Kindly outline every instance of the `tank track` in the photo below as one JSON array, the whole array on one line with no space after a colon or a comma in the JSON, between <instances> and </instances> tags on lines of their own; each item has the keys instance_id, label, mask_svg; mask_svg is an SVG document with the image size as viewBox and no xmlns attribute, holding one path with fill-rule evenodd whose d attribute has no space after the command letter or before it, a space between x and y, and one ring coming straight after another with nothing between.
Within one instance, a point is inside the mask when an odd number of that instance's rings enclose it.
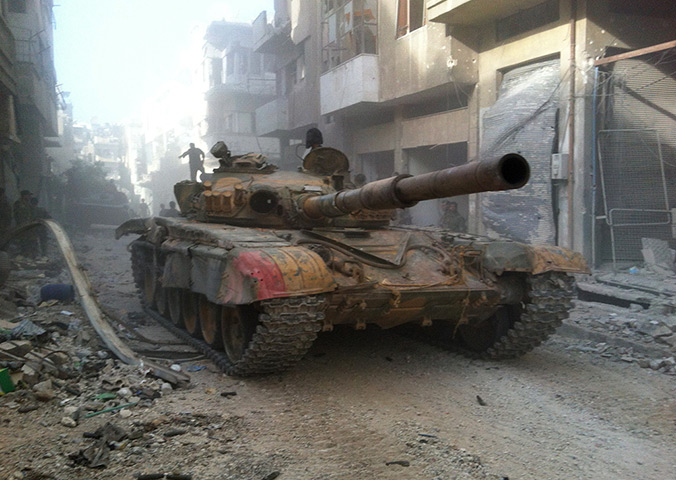
<instances>
[{"instance_id":1,"label":"tank track","mask_svg":"<svg viewBox=\"0 0 676 480\"><path fill-rule=\"evenodd\" d=\"M538 275L531 275L527 276L528 288L528 300L522 304L522 311L519 317L509 329L507 333L494 342L490 347L483 351L474 351L463 346L461 341L457 340L452 326L444 333L433 335L423 334L420 328L406 330L407 335L431 345L460 354L466 357L489 360L499 360L515 358L521 356L537 347L551 335L562 324L563 320L567 318L576 294L573 277L563 272L549 272Z\"/></svg>"},{"instance_id":2,"label":"tank track","mask_svg":"<svg viewBox=\"0 0 676 480\"><path fill-rule=\"evenodd\" d=\"M145 311L180 339L208 357L225 373L232 376L248 376L279 372L290 369L307 353L321 329L324 318L324 311L328 304L323 296L290 297L265 300L259 303L263 313L259 314L256 330L242 359L234 363L230 361L224 352L214 349L203 341L192 336L186 331L176 326L145 302L143 293L144 277L143 266L150 252L139 246L132 246L132 273Z\"/></svg>"},{"instance_id":3,"label":"tank track","mask_svg":"<svg viewBox=\"0 0 676 480\"><path fill-rule=\"evenodd\" d=\"M267 300L260 303L264 312L259 315L259 323L247 350L242 359L234 363L229 360L225 353L212 348L203 341L193 337L186 331L177 327L157 312L145 306L146 311L166 328L186 343L195 348L211 360L226 374L232 376L248 376L281 372L293 367L307 352L316 338L322 324L325 298L307 296Z\"/></svg>"},{"instance_id":4,"label":"tank track","mask_svg":"<svg viewBox=\"0 0 676 480\"><path fill-rule=\"evenodd\" d=\"M482 358L496 360L518 357L532 350L548 338L562 323L573 306L572 302L576 295L573 277L563 272L548 272L540 275L530 275L527 279L529 286L529 301L525 303L520 317L509 331L484 352L479 353Z\"/></svg>"}]
</instances>

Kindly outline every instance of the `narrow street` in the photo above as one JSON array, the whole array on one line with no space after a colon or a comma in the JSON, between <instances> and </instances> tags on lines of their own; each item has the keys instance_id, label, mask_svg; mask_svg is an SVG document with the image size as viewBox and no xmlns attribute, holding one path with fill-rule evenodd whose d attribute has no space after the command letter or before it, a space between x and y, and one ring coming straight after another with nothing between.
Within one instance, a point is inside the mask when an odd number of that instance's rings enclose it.
<instances>
[{"instance_id":1,"label":"narrow street","mask_svg":"<svg viewBox=\"0 0 676 480\"><path fill-rule=\"evenodd\" d=\"M116 411L79 420L77 426L63 426L64 405L84 404L101 392L93 375L81 381L83 396L74 399L64 390L32 412L18 413L23 397L18 392L0 397L0 452L3 458L0 478L116 479L132 478L135 473L173 472L191 475L193 479L290 479L501 479L670 479L676 467L673 451L676 440L676 377L593 351L579 338L557 335L525 357L500 363L471 360L387 331L369 329L364 332L341 330L321 335L303 362L287 373L251 379L226 377L204 358L181 363L192 379L188 387L162 392L162 397L126 409L126 416ZM160 340L168 335L144 314L134 291L125 240L114 241L112 229L92 229L85 236L71 238L102 305L126 319L146 337ZM112 451L106 468L93 469L73 463L72 453L89 445L82 433L95 431L110 422L129 432L140 429L143 435ZM600 304L579 302L568 323L584 324L587 316L608 314ZM127 366L111 370L122 380L117 386L133 387L138 372ZM64 307L79 314L77 305Z\"/></svg>"}]
</instances>

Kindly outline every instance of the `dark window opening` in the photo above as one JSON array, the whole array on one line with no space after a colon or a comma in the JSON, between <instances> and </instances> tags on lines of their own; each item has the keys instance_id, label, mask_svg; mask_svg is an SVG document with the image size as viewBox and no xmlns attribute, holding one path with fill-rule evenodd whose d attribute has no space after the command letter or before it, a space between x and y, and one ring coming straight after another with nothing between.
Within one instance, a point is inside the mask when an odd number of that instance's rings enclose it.
<instances>
[{"instance_id":1,"label":"dark window opening","mask_svg":"<svg viewBox=\"0 0 676 480\"><path fill-rule=\"evenodd\" d=\"M549 0L542 3L521 11L499 20L496 23L496 39L499 41L504 40L559 20L559 0Z\"/></svg>"}]
</instances>

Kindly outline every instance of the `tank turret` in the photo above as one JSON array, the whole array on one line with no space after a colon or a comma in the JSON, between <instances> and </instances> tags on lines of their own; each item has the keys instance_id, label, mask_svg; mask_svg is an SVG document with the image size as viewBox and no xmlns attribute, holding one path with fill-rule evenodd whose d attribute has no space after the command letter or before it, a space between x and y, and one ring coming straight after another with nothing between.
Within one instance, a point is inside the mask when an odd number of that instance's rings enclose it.
<instances>
[{"instance_id":1,"label":"tank turret","mask_svg":"<svg viewBox=\"0 0 676 480\"><path fill-rule=\"evenodd\" d=\"M210 151L219 157L220 166L201 184L194 182L183 182L177 185L176 196L182 210L205 222L248 226L302 228L317 226L340 226L351 227L388 225L394 209L411 207L419 201L480 192L521 188L528 180L530 173L528 162L520 155L513 153L485 161L474 162L417 176L399 175L369 183L359 188L353 188L349 178L349 163L343 152L327 147L317 148L307 155L299 172L281 171L266 162L265 157L251 154L233 157L226 145L220 142Z\"/></svg>"}]
</instances>

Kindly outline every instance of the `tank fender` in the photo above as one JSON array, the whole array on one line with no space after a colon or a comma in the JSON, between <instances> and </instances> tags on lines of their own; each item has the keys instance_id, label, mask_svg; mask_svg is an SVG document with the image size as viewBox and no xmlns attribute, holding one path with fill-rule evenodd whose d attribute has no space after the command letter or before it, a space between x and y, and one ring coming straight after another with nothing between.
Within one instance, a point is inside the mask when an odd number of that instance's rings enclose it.
<instances>
[{"instance_id":1,"label":"tank fender","mask_svg":"<svg viewBox=\"0 0 676 480\"><path fill-rule=\"evenodd\" d=\"M122 236L132 234L143 234L147 232L148 228L146 224L146 219L139 218L135 218L126 221L117 227L115 231L115 237L118 241Z\"/></svg>"},{"instance_id":2,"label":"tank fender","mask_svg":"<svg viewBox=\"0 0 676 480\"><path fill-rule=\"evenodd\" d=\"M590 270L584 258L580 253L556 246L546 245L529 245L513 242L495 242L485 245L482 257L482 263L484 268L497 274L501 274L506 271L527 272L533 274L538 274L553 271L557 271L573 273L590 273Z\"/></svg>"},{"instance_id":3,"label":"tank fender","mask_svg":"<svg viewBox=\"0 0 676 480\"><path fill-rule=\"evenodd\" d=\"M230 304L244 304L266 299L284 296L294 296L315 294L330 291L336 288L332 274L319 255L308 249L296 246L279 248L269 248L252 250L234 249L224 270L218 294L219 303Z\"/></svg>"}]
</instances>

